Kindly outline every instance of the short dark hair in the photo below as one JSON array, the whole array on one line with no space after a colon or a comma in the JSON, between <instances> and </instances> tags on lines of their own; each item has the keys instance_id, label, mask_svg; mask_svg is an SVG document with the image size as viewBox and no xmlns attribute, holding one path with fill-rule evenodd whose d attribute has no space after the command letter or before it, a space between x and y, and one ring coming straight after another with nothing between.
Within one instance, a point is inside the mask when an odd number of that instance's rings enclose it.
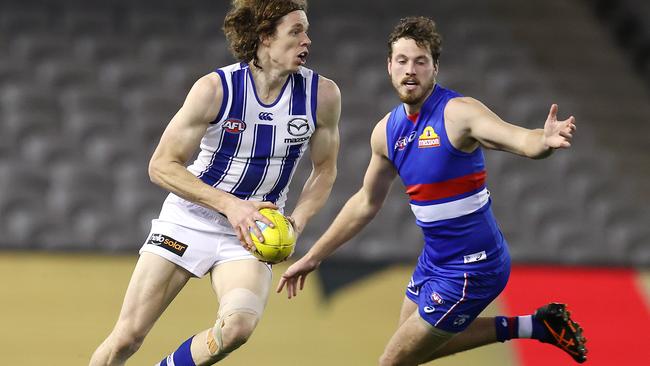
<instances>
[{"instance_id":1,"label":"short dark hair","mask_svg":"<svg viewBox=\"0 0 650 366\"><path fill-rule=\"evenodd\" d=\"M227 14L224 21L223 30L226 37L229 43L231 52L239 61L246 62L253 61L256 65L257 57L257 51L260 38L273 35L280 19L289 13L298 10L306 11L307 7L307 0L232 0L232 8Z\"/></svg>"},{"instance_id":2,"label":"short dark hair","mask_svg":"<svg viewBox=\"0 0 650 366\"><path fill-rule=\"evenodd\" d=\"M419 47L426 47L430 50L434 63L437 63L442 50L442 37L437 31L435 22L431 19L426 17L418 16L416 17L408 17L400 19L399 23L394 28L388 38L388 56L392 59L392 46L399 38L405 38L414 40Z\"/></svg>"}]
</instances>

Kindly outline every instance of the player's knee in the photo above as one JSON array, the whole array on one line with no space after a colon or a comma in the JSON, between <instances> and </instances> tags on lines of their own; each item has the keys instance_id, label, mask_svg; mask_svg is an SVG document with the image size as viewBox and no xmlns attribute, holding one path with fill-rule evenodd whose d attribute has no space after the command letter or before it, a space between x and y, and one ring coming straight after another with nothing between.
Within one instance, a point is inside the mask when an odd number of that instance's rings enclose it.
<instances>
[{"instance_id":1,"label":"player's knee","mask_svg":"<svg viewBox=\"0 0 650 366\"><path fill-rule=\"evenodd\" d=\"M382 366L390 366L399 365L394 361L396 361L394 358L389 355L385 353L384 353L380 356L379 361L379 365Z\"/></svg>"},{"instance_id":2,"label":"player's knee","mask_svg":"<svg viewBox=\"0 0 650 366\"><path fill-rule=\"evenodd\" d=\"M133 354L140 348L144 341L145 335L138 332L130 331L124 331L114 334L113 339L113 349L115 354L121 357L125 356L129 356Z\"/></svg>"},{"instance_id":3,"label":"player's knee","mask_svg":"<svg viewBox=\"0 0 650 366\"><path fill-rule=\"evenodd\" d=\"M211 333L208 334L207 343L208 349L212 358L219 359L225 357L231 352L242 346L250 337L258 322L264 307L264 301L261 297L247 289L242 288L239 288L228 291L221 299L219 313L219 317Z\"/></svg>"},{"instance_id":4,"label":"player's knee","mask_svg":"<svg viewBox=\"0 0 650 366\"><path fill-rule=\"evenodd\" d=\"M396 366L409 365L413 364L408 358L406 353L402 352L390 352L385 350L383 354L380 356L379 363L380 366Z\"/></svg>"},{"instance_id":5,"label":"player's knee","mask_svg":"<svg viewBox=\"0 0 650 366\"><path fill-rule=\"evenodd\" d=\"M229 353L240 347L248 341L256 326L259 318L253 314L247 313L235 313L229 317L224 321L224 325L222 329L223 351Z\"/></svg>"}]
</instances>

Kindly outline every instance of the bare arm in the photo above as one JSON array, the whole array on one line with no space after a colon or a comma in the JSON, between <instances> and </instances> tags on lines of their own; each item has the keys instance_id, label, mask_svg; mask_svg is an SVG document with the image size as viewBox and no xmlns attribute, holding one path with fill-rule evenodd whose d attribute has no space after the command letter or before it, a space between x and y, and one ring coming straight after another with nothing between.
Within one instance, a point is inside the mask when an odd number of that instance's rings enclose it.
<instances>
[{"instance_id":1,"label":"bare arm","mask_svg":"<svg viewBox=\"0 0 650 366\"><path fill-rule=\"evenodd\" d=\"M297 294L297 282L300 281L300 289L302 289L307 274L317 268L319 264L323 260L355 235L372 220L382 206L394 179L397 173L387 157L386 136L385 132L387 116L378 123L373 132L371 138L372 156L364 178L362 188L348 200L331 225L305 256L290 267L283 275L276 291L280 293L286 283L289 299Z\"/></svg>"},{"instance_id":2,"label":"bare arm","mask_svg":"<svg viewBox=\"0 0 650 366\"><path fill-rule=\"evenodd\" d=\"M385 125L387 118L377 124L373 131L371 139L372 155L361 189L348 200L331 225L305 256L310 260L320 262L363 229L376 215L381 208L396 175L396 171L387 157L386 144Z\"/></svg>"},{"instance_id":3,"label":"bare arm","mask_svg":"<svg viewBox=\"0 0 650 366\"><path fill-rule=\"evenodd\" d=\"M190 91L183 105L170 122L166 128L157 147L154 152L149 165L149 174L152 182L173 193L183 198L220 212L224 211L229 201L233 199L232 195L205 184L187 170L185 166L191 156L198 147L201 139L205 133L210 122L215 118L222 99L222 91L218 74L204 76L196 82Z\"/></svg>"},{"instance_id":4,"label":"bare arm","mask_svg":"<svg viewBox=\"0 0 650 366\"><path fill-rule=\"evenodd\" d=\"M248 227L252 227L260 238L261 234L253 221L258 220L271 223L257 211L262 207L276 207L269 203L262 203L243 201L232 195L204 183L187 170L185 165L197 148L210 123L216 116L221 105L223 92L218 74L213 73L203 77L196 82L190 91L183 105L170 122L166 128L157 147L154 152L149 165L149 174L152 182L173 193L185 199L203 206L225 214L235 229L243 245L249 248L253 245L248 234Z\"/></svg>"},{"instance_id":5,"label":"bare arm","mask_svg":"<svg viewBox=\"0 0 650 366\"><path fill-rule=\"evenodd\" d=\"M473 98L464 97L452 99L448 104L445 110L445 124L450 140L455 147L466 152L474 150L479 144L490 149L507 151L519 155L535 159L547 158L555 148L569 148L575 129L575 118L572 116L562 121L557 120L558 106L553 103L543 129L528 129L505 122L498 116L481 103Z\"/></svg>"},{"instance_id":6,"label":"bare arm","mask_svg":"<svg viewBox=\"0 0 650 366\"><path fill-rule=\"evenodd\" d=\"M325 203L330 193L337 174L337 169L336 165L339 147L339 131L338 126L341 110L341 98L339 89L333 81L320 77L318 91L317 128L310 142L312 171L304 186L293 212L290 217L297 232L301 233L309 219L319 211Z\"/></svg>"}]
</instances>

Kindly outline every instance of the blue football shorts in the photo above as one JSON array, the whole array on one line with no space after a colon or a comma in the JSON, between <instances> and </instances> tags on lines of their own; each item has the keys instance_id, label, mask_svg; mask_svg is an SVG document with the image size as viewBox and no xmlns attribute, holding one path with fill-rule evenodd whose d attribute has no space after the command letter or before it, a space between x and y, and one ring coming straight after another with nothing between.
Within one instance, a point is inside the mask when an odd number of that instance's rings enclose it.
<instances>
[{"instance_id":1,"label":"blue football shorts","mask_svg":"<svg viewBox=\"0 0 650 366\"><path fill-rule=\"evenodd\" d=\"M436 328L453 333L464 331L474 319L499 295L506 286L510 273L510 262L507 265L498 270L493 271L479 272L447 271L425 270L418 265L415 269L406 291L406 296L418 305L419 316Z\"/></svg>"}]
</instances>

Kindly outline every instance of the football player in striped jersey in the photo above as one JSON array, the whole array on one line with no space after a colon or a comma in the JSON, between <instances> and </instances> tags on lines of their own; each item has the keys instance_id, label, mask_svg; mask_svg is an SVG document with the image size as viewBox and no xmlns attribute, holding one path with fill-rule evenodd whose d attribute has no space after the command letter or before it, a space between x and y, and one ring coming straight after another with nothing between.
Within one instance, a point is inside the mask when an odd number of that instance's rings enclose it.
<instances>
[{"instance_id":1,"label":"football player in striped jersey","mask_svg":"<svg viewBox=\"0 0 650 366\"><path fill-rule=\"evenodd\" d=\"M156 321L190 278L210 274L212 286L220 304L214 324L192 336L161 361L159 365L191 366L215 364L245 343L257 325L266 304L271 280L270 266L257 260L250 252L253 247L251 233L263 241L256 220L272 225L259 211L262 207L283 210L289 184L302 155L310 148L312 171L289 218L299 234L310 219L326 202L335 178L339 142L338 125L341 101L339 89L335 83L304 66L311 46L305 0L234 0L232 8L225 18L224 30L232 51L238 62L218 69L199 79L191 89L183 105L166 128L150 162L149 173L152 181L170 192L162 208L159 218L152 221L151 233L143 246L114 329L93 355L90 365L122 365L137 350ZM189 167L184 166L198 148L199 156Z\"/></svg>"}]
</instances>

